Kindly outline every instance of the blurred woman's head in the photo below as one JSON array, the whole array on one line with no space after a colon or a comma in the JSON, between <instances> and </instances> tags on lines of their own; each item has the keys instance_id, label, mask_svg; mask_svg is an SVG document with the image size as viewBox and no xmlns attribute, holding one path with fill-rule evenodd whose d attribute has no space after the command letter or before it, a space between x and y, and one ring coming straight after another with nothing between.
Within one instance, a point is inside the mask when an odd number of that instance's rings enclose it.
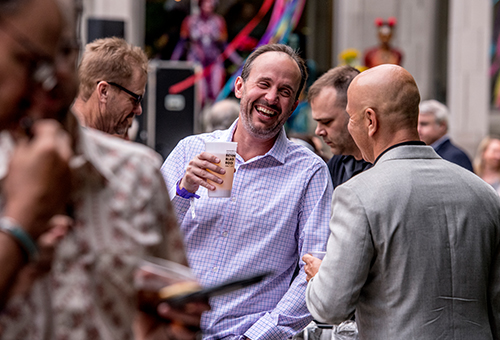
<instances>
[{"instance_id":1,"label":"blurred woman's head","mask_svg":"<svg viewBox=\"0 0 500 340\"><path fill-rule=\"evenodd\" d=\"M490 172L495 171L500 174L500 136L486 136L481 142L478 148L474 162L474 169L476 173L481 177L485 170L490 171Z\"/></svg>"}]
</instances>

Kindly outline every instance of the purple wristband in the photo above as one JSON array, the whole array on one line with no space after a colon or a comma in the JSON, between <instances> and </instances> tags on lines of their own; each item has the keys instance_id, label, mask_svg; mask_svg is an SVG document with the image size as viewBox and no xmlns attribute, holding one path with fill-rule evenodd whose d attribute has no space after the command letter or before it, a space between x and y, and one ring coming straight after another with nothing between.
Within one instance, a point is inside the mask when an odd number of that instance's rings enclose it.
<instances>
[{"instance_id":1,"label":"purple wristband","mask_svg":"<svg viewBox=\"0 0 500 340\"><path fill-rule=\"evenodd\" d=\"M192 197L194 197L198 199L200 198L200 196L195 194L188 191L184 188L180 189L179 185L180 181L178 181L176 187L176 191L177 195L183 198L188 199Z\"/></svg>"}]
</instances>

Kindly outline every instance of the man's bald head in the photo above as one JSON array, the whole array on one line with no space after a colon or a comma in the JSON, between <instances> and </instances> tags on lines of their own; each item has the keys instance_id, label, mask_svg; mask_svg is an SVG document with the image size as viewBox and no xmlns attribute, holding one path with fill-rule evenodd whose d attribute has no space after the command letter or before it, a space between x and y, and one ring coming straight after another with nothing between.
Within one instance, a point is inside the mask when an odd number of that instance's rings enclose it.
<instances>
[{"instance_id":1,"label":"man's bald head","mask_svg":"<svg viewBox=\"0 0 500 340\"><path fill-rule=\"evenodd\" d=\"M348 112L351 118L349 130L359 148L363 150L363 157L368 161L373 161L379 153L389 146L406 141L419 140L417 130L420 96L416 82L409 72L397 65L386 64L375 67L363 72L354 79L348 90Z\"/></svg>"},{"instance_id":2,"label":"man's bald head","mask_svg":"<svg viewBox=\"0 0 500 340\"><path fill-rule=\"evenodd\" d=\"M408 128L417 128L418 120L420 97L419 91L416 82L410 73L403 68L397 65L384 64L370 69L364 72L354 79L357 88L365 94L363 98L367 106L372 107L385 116L391 116L391 121L395 123L397 128L401 128L405 126Z\"/></svg>"}]
</instances>

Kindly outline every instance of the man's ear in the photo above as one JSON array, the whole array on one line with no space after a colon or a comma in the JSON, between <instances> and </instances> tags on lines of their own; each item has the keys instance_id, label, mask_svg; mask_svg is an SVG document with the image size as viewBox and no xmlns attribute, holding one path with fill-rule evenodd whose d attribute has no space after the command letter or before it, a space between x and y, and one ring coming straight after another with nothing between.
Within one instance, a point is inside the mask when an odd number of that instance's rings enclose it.
<instances>
[{"instance_id":1,"label":"man's ear","mask_svg":"<svg viewBox=\"0 0 500 340\"><path fill-rule=\"evenodd\" d=\"M243 91L242 90L242 89L244 82L240 75L238 76L235 81L235 85L234 89L235 97L239 99L241 99Z\"/></svg>"},{"instance_id":2,"label":"man's ear","mask_svg":"<svg viewBox=\"0 0 500 340\"><path fill-rule=\"evenodd\" d=\"M299 103L299 100L296 100L296 101L291 109L291 111L289 113L289 117L292 115Z\"/></svg>"},{"instance_id":3,"label":"man's ear","mask_svg":"<svg viewBox=\"0 0 500 340\"><path fill-rule=\"evenodd\" d=\"M100 82L97 86L97 89L96 89L99 102L103 103L107 102L109 91L110 85L104 82Z\"/></svg>"},{"instance_id":4,"label":"man's ear","mask_svg":"<svg viewBox=\"0 0 500 340\"><path fill-rule=\"evenodd\" d=\"M442 135L446 134L448 129L448 126L446 122L445 121L441 121L443 122L438 123L439 129Z\"/></svg>"},{"instance_id":5,"label":"man's ear","mask_svg":"<svg viewBox=\"0 0 500 340\"><path fill-rule=\"evenodd\" d=\"M365 111L365 117L368 130L368 134L371 138L377 132L378 128L378 117L376 111L371 108L367 108Z\"/></svg>"}]
</instances>

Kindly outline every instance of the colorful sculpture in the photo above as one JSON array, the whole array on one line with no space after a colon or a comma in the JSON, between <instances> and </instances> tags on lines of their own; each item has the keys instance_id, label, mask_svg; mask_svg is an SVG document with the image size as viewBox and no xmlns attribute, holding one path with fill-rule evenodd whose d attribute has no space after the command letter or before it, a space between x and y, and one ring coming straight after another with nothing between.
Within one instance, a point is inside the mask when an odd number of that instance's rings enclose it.
<instances>
[{"instance_id":1,"label":"colorful sculpture","mask_svg":"<svg viewBox=\"0 0 500 340\"><path fill-rule=\"evenodd\" d=\"M201 88L203 95L203 102L215 100L225 81L225 70L223 60L219 57L224 50L227 39L227 30L224 18L214 12L216 4L216 0L199 0L200 13L187 16L182 23L180 35L180 39L172 55L171 60L179 60L187 51L187 60L200 63L203 68L211 65L211 72L201 80Z\"/></svg>"},{"instance_id":2,"label":"colorful sculpture","mask_svg":"<svg viewBox=\"0 0 500 340\"><path fill-rule=\"evenodd\" d=\"M377 46L370 49L365 52L365 66L369 68L383 64L395 64L400 65L402 64L403 54L399 49L391 47L390 42L393 36L393 31L397 22L396 18L390 17L386 22L381 18L375 18L375 24L378 29L378 37L380 44Z\"/></svg>"}]
</instances>

